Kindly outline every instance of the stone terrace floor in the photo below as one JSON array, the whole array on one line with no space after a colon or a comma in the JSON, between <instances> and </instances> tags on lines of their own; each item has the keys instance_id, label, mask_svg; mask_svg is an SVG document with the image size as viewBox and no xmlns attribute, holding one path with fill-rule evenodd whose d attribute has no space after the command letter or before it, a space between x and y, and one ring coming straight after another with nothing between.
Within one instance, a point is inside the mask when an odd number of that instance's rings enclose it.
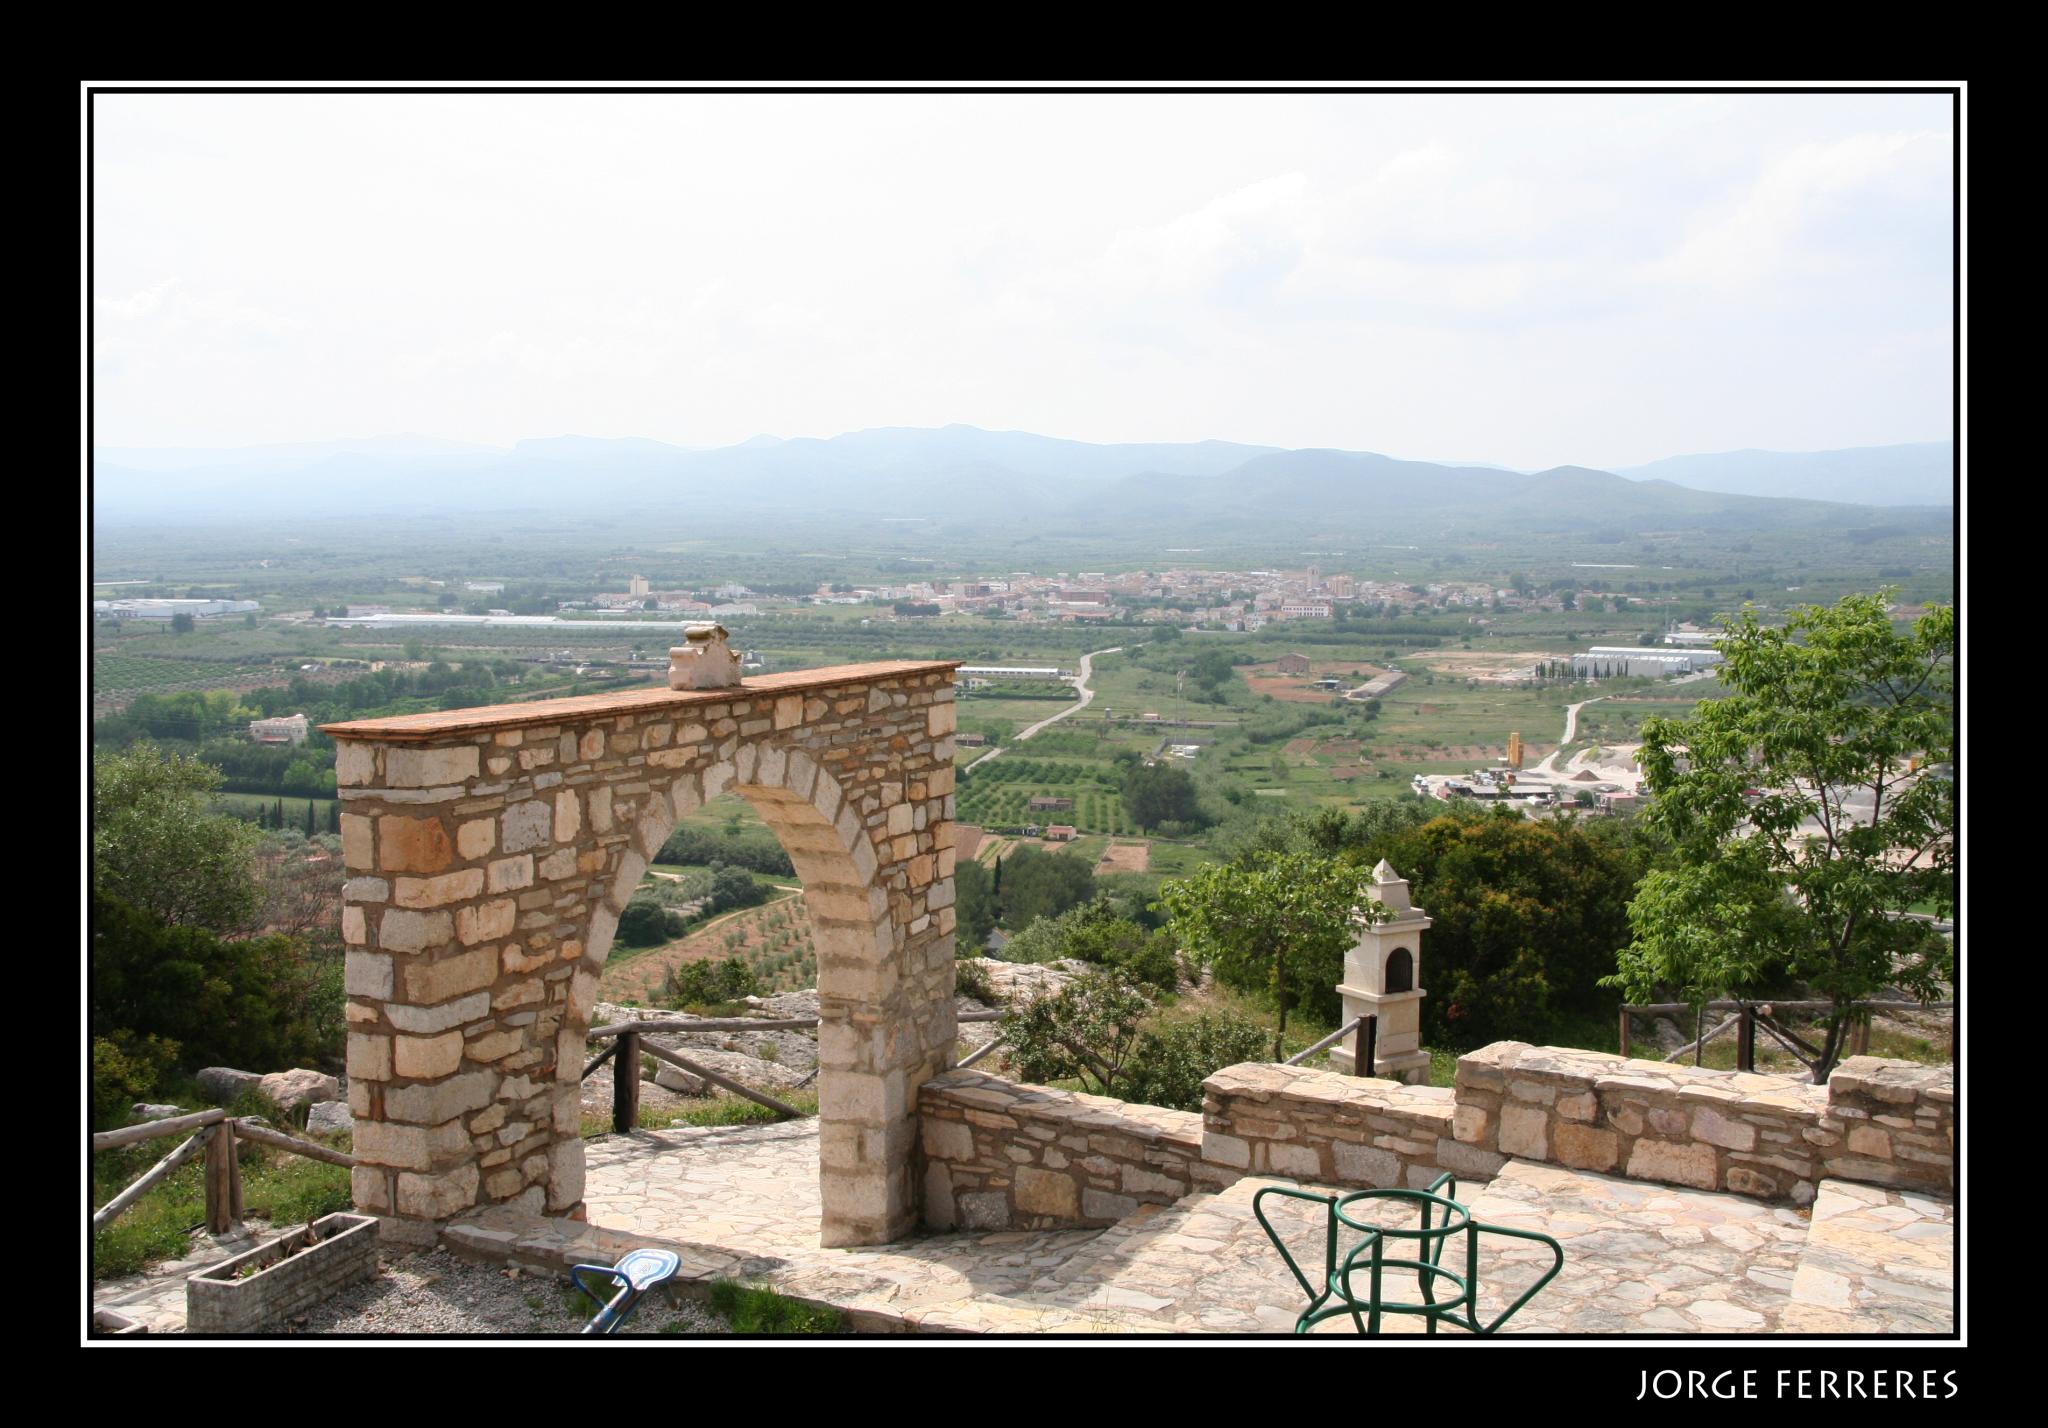
<instances>
[{"instance_id":1,"label":"stone terrace floor","mask_svg":"<svg viewBox=\"0 0 2048 1428\"><path fill-rule=\"evenodd\" d=\"M1142 1211L1106 1230L942 1234L873 1249L820 1249L816 1122L639 1133L588 1142L587 1225L498 1210L478 1211L447 1234L457 1252L551 1269L573 1262L610 1262L634 1244L659 1242L682 1252L687 1279L744 1278L846 1310L855 1327L936 1332L1286 1333L1304 1298L1250 1213L1261 1178ZM1508 1331L1563 1333L1948 1333L1953 1222L1946 1200L1825 1181L1810 1214L1726 1194L1692 1191L1512 1160L1489 1185L1464 1184L1459 1195L1479 1221L1546 1231L1565 1245L1565 1270L1506 1325ZM1491 1317L1550 1260L1546 1248L1490 1237L1481 1241L1481 1314ZM1297 1261L1321 1267L1320 1209L1280 1200ZM1414 1282L1389 1278L1388 1294L1414 1300ZM1463 1273L1463 1248L1454 1240L1444 1267ZM1392 1316L1388 1332L1417 1332L1415 1320ZM1326 1332L1353 1332L1347 1320L1322 1326Z\"/></svg>"}]
</instances>

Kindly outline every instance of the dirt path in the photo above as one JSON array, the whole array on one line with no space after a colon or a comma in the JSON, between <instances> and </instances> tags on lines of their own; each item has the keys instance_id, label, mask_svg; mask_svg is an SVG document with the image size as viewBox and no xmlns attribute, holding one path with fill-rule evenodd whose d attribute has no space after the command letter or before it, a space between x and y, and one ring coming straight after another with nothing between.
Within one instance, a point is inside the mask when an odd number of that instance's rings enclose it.
<instances>
[{"instance_id":1,"label":"dirt path","mask_svg":"<svg viewBox=\"0 0 2048 1428\"><path fill-rule=\"evenodd\" d=\"M1121 652L1124 647L1118 646L1086 653L1081 656L1075 686L1080 695L1078 701L1045 719L1029 726L1013 737L1012 744L1028 739L1041 730L1082 711L1093 701L1094 693L1088 683L1092 675L1092 661L1095 656ZM968 765L967 770L996 758L1009 746L999 746L991 749Z\"/></svg>"},{"instance_id":2,"label":"dirt path","mask_svg":"<svg viewBox=\"0 0 2048 1428\"><path fill-rule=\"evenodd\" d=\"M1574 738L1579 711L1588 704L1609 697L1604 695L1595 697L1569 705L1566 712L1566 724L1559 746L1536 765L1532 771L1553 775L1557 773L1554 763L1559 753L1571 744Z\"/></svg>"}]
</instances>

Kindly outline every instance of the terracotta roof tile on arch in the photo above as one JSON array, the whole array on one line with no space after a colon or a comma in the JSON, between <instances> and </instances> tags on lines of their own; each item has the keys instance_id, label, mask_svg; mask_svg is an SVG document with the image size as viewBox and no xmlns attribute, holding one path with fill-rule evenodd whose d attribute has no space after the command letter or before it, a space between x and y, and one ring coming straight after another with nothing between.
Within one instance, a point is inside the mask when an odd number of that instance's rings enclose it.
<instances>
[{"instance_id":1,"label":"terracotta roof tile on arch","mask_svg":"<svg viewBox=\"0 0 2048 1428\"><path fill-rule=\"evenodd\" d=\"M325 724L320 731L334 738L391 742L428 741L471 732L553 724L565 721L719 703L760 695L809 691L954 670L960 661L882 661L747 677L739 686L697 691L653 688Z\"/></svg>"}]
</instances>

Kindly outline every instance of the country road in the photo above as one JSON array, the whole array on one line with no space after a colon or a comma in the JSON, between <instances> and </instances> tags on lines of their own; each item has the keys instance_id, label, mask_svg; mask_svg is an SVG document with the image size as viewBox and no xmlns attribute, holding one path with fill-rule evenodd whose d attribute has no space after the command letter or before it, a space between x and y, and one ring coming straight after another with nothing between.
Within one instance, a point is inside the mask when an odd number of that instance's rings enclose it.
<instances>
[{"instance_id":1,"label":"country road","mask_svg":"<svg viewBox=\"0 0 2048 1428\"><path fill-rule=\"evenodd\" d=\"M1565 728L1559 746L1537 764L1532 771L1553 775L1558 772L1553 766L1555 760L1574 739L1579 711L1586 705L1609 696L1597 696L1568 706Z\"/></svg>"},{"instance_id":2,"label":"country road","mask_svg":"<svg viewBox=\"0 0 2048 1428\"><path fill-rule=\"evenodd\" d=\"M1043 729L1084 710L1092 701L1095 692L1088 686L1092 673L1092 661L1097 656L1122 652L1122 646L1084 653L1080 658L1078 671L1074 686L1080 693L1078 701L1045 719L1031 725L1014 736L1013 743L1028 739ZM1007 746L998 746L989 750L966 767L972 769L999 756Z\"/></svg>"}]
</instances>

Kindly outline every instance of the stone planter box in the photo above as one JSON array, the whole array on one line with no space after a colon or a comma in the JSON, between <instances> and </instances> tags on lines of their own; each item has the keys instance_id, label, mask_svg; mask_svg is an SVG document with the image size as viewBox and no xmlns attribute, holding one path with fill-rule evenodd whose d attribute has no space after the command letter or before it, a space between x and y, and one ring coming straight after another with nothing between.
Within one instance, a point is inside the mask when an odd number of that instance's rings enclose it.
<instances>
[{"instance_id":1,"label":"stone planter box","mask_svg":"<svg viewBox=\"0 0 2048 1428\"><path fill-rule=\"evenodd\" d=\"M376 1270L378 1223L375 1218L340 1211L187 1278L187 1332L192 1334L251 1333L273 1330L352 1283L369 1277Z\"/></svg>"}]
</instances>

